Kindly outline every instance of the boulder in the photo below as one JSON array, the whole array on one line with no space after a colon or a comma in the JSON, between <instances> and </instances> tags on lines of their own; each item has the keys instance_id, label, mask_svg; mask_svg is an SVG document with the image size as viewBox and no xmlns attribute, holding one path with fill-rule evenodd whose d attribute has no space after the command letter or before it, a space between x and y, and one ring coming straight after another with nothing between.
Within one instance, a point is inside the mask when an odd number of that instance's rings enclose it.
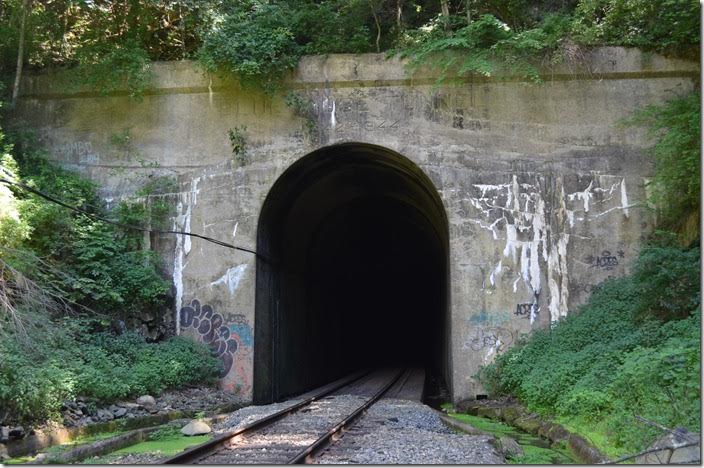
<instances>
[{"instance_id":1,"label":"boulder","mask_svg":"<svg viewBox=\"0 0 704 468\"><path fill-rule=\"evenodd\" d=\"M524 451L517 441L512 438L505 436L499 438L499 440L503 454L509 458L514 458L519 457L524 455Z\"/></svg>"},{"instance_id":2,"label":"boulder","mask_svg":"<svg viewBox=\"0 0 704 468\"><path fill-rule=\"evenodd\" d=\"M17 426L10 429L8 435L10 440L11 439L21 439L25 437L26 433L25 434L25 429L21 426Z\"/></svg>"},{"instance_id":3,"label":"boulder","mask_svg":"<svg viewBox=\"0 0 704 468\"><path fill-rule=\"evenodd\" d=\"M181 433L187 436L192 436L206 434L212 432L210 426L203 422L198 420L193 420L181 429Z\"/></svg>"},{"instance_id":4,"label":"boulder","mask_svg":"<svg viewBox=\"0 0 704 468\"><path fill-rule=\"evenodd\" d=\"M98 420L103 421L109 421L115 418L112 412L106 409L99 409L97 413L97 416Z\"/></svg>"},{"instance_id":5,"label":"boulder","mask_svg":"<svg viewBox=\"0 0 704 468\"><path fill-rule=\"evenodd\" d=\"M7 448L4 444L0 444L0 462L1 462L10 458L9 454L8 453Z\"/></svg>"},{"instance_id":6,"label":"boulder","mask_svg":"<svg viewBox=\"0 0 704 468\"><path fill-rule=\"evenodd\" d=\"M536 415L531 414L518 418L512 423L517 427L528 433L533 434L537 434L540 427L540 421Z\"/></svg>"},{"instance_id":7,"label":"boulder","mask_svg":"<svg viewBox=\"0 0 704 468\"><path fill-rule=\"evenodd\" d=\"M9 432L10 428L7 426L0 426L0 443L6 443L9 439Z\"/></svg>"},{"instance_id":8,"label":"boulder","mask_svg":"<svg viewBox=\"0 0 704 468\"><path fill-rule=\"evenodd\" d=\"M139 397L136 401L137 404L143 407L148 410L149 410L156 407L156 402L155 398L150 395L144 395Z\"/></svg>"},{"instance_id":9,"label":"boulder","mask_svg":"<svg viewBox=\"0 0 704 468\"><path fill-rule=\"evenodd\" d=\"M118 407L113 410L113 414L115 418L119 418L123 417L127 414L127 410L126 408Z\"/></svg>"}]
</instances>

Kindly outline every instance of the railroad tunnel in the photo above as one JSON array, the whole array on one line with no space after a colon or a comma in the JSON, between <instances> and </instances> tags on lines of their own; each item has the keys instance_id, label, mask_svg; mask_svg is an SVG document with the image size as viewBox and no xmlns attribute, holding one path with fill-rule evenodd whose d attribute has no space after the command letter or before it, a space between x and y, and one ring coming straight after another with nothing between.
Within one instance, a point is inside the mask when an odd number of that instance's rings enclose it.
<instances>
[{"instance_id":1,"label":"railroad tunnel","mask_svg":"<svg viewBox=\"0 0 704 468\"><path fill-rule=\"evenodd\" d=\"M356 370L387 365L422 365L427 372L442 379L448 376L449 324L448 226L442 203L432 182L413 162L393 151L377 146L347 143L322 148L300 159L284 172L271 189L263 205L259 220L257 246L260 257L257 263L254 362L254 402L260 404L279 400L326 383Z\"/></svg>"}]
</instances>

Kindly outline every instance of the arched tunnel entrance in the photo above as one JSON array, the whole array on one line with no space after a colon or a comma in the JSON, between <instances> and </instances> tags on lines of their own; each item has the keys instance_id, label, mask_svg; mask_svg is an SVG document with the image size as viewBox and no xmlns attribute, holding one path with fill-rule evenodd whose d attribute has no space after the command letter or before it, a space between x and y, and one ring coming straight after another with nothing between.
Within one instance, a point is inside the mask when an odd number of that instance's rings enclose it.
<instances>
[{"instance_id":1,"label":"arched tunnel entrance","mask_svg":"<svg viewBox=\"0 0 704 468\"><path fill-rule=\"evenodd\" d=\"M385 148L362 144L339 144L315 151L293 164L275 183L263 205L258 227L257 251L262 255L257 264L254 363L254 403L267 403L313 388L361 368L401 364L421 366L438 377L448 376L448 226L442 203L432 183L416 165L406 158Z\"/></svg>"}]
</instances>

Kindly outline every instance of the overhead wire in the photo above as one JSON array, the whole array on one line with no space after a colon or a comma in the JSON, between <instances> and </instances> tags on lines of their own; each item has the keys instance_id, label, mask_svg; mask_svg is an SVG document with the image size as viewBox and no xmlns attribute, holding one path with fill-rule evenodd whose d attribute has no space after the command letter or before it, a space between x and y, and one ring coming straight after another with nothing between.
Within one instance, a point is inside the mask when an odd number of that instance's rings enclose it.
<instances>
[{"instance_id":1,"label":"overhead wire","mask_svg":"<svg viewBox=\"0 0 704 468\"><path fill-rule=\"evenodd\" d=\"M150 229L142 227L120 223L71 205L39 190L20 182L10 180L0 176L0 182L17 187L34 194L51 202L73 211L103 222L109 224L125 229L158 234L170 234L183 235L198 238L227 248L247 252L264 259L264 257L253 250L243 247L236 246L232 244L216 239L199 234L184 231L166 230Z\"/></svg>"}]
</instances>

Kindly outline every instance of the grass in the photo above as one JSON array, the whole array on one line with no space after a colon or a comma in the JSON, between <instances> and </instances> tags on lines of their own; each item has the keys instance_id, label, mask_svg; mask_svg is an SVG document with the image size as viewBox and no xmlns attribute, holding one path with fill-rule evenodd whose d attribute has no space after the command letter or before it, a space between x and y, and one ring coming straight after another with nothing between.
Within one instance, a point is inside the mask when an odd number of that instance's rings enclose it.
<instances>
[{"instance_id":1,"label":"grass","mask_svg":"<svg viewBox=\"0 0 704 468\"><path fill-rule=\"evenodd\" d=\"M148 440L118 450L111 453L117 455L151 453L159 453L165 456L170 456L180 452L185 449L202 443L210 440L211 435L191 436L178 435L172 437L155 440Z\"/></svg>"},{"instance_id":2,"label":"grass","mask_svg":"<svg viewBox=\"0 0 704 468\"><path fill-rule=\"evenodd\" d=\"M30 463L36 459L38 455L26 455L28 456L17 457L8 459L3 461L3 464L26 464Z\"/></svg>"},{"instance_id":3,"label":"grass","mask_svg":"<svg viewBox=\"0 0 704 468\"><path fill-rule=\"evenodd\" d=\"M599 424L585 422L577 418L557 418L557 422L571 432L579 434L597 447L605 455L611 459L615 459L628 454L624 452L623 447L617 447L610 443L608 435L608 431Z\"/></svg>"},{"instance_id":4,"label":"grass","mask_svg":"<svg viewBox=\"0 0 704 468\"><path fill-rule=\"evenodd\" d=\"M167 426L162 430L150 435L155 440L149 440L137 443L102 456L87 458L80 463L93 465L102 464L108 464L125 455L136 454L153 454L165 457L174 455L190 447L200 444L209 440L212 435L190 436L185 436L179 433L175 433L171 427Z\"/></svg>"},{"instance_id":5,"label":"grass","mask_svg":"<svg viewBox=\"0 0 704 468\"><path fill-rule=\"evenodd\" d=\"M514 438L524 450L524 456L506 460L511 464L572 464L576 463L564 446L551 446L547 440L527 433L509 425L490 419L466 414L454 413L449 413L449 416L459 421L470 425L482 431L490 433L499 438L504 436Z\"/></svg>"},{"instance_id":6,"label":"grass","mask_svg":"<svg viewBox=\"0 0 704 468\"><path fill-rule=\"evenodd\" d=\"M44 453L49 454L59 454L67 451L79 445L86 444L110 438L120 434L122 432L116 431L112 431L81 436L64 444L56 445L47 448ZM35 460L39 454L35 455L27 455L25 456L12 458L4 461L7 464L24 464L29 463Z\"/></svg>"}]
</instances>

